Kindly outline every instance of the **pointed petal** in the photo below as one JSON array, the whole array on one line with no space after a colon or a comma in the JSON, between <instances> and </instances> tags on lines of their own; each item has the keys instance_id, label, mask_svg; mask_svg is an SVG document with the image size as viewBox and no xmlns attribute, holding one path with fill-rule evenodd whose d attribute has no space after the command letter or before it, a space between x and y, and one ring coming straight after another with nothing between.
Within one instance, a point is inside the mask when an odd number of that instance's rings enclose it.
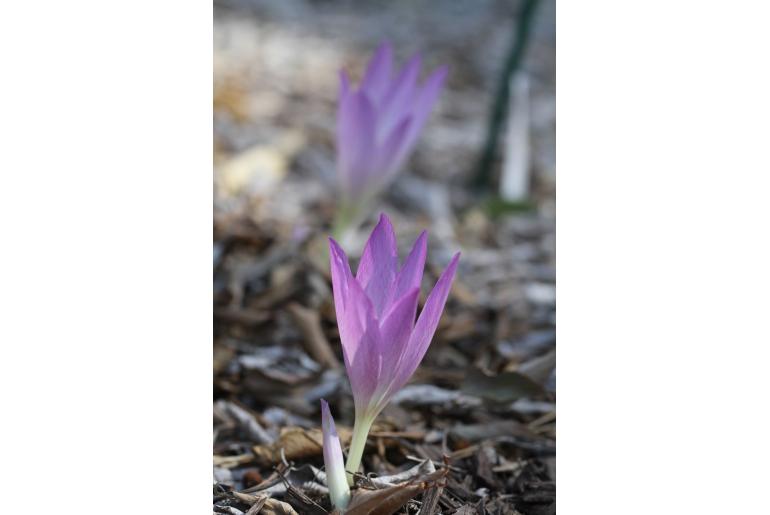
<instances>
[{"instance_id":1,"label":"pointed petal","mask_svg":"<svg viewBox=\"0 0 770 515\"><path fill-rule=\"evenodd\" d=\"M360 195L365 190L370 177L373 173L371 169L371 155L375 152L376 119L375 112L370 100L364 92L351 92L340 99L337 120L337 152L339 177L343 191L354 197Z\"/></svg>"},{"instance_id":2,"label":"pointed petal","mask_svg":"<svg viewBox=\"0 0 770 515\"><path fill-rule=\"evenodd\" d=\"M415 54L401 70L398 76L393 83L384 100L389 107L401 107L410 100L415 92L416 85L421 66L421 55Z\"/></svg>"},{"instance_id":3,"label":"pointed petal","mask_svg":"<svg viewBox=\"0 0 770 515\"><path fill-rule=\"evenodd\" d=\"M378 178L380 186L384 186L393 178L400 167L401 163L400 156L405 156L405 149L411 130L412 121L411 117L407 117L393 129L392 133L388 137L383 145L378 148L376 160L378 172Z\"/></svg>"},{"instance_id":4,"label":"pointed petal","mask_svg":"<svg viewBox=\"0 0 770 515\"><path fill-rule=\"evenodd\" d=\"M431 74L420 89L416 99L416 112L422 114L430 112L435 102L443 89L444 84L448 73L448 66L441 66Z\"/></svg>"},{"instance_id":5,"label":"pointed petal","mask_svg":"<svg viewBox=\"0 0 770 515\"><path fill-rule=\"evenodd\" d=\"M390 297L390 293L394 283L398 265L397 243L393 227L388 217L383 212L377 225L372 232L367 242L361 258L356 277L374 306L378 317L382 314Z\"/></svg>"},{"instance_id":6,"label":"pointed petal","mask_svg":"<svg viewBox=\"0 0 770 515\"><path fill-rule=\"evenodd\" d=\"M420 289L427 252L427 242L428 238L427 231L423 230L415 242L412 249L404 262L396 277L396 283L393 295L394 298L399 298L412 288Z\"/></svg>"},{"instance_id":7,"label":"pointed petal","mask_svg":"<svg viewBox=\"0 0 770 515\"><path fill-rule=\"evenodd\" d=\"M453 282L460 254L459 251L453 258L438 280L435 286L427 298L425 305L416 323L405 352L402 356L393 375L394 378L386 393L387 398L396 393L410 378L419 365L427 350L437 327Z\"/></svg>"},{"instance_id":8,"label":"pointed petal","mask_svg":"<svg viewBox=\"0 0 770 515\"><path fill-rule=\"evenodd\" d=\"M350 270L347 258L343 250L333 238L329 238L330 242L330 255L332 282L335 309L345 365L352 386L355 390L360 382L355 363L366 362L370 361L367 348L361 348L367 344L365 336L370 325L376 325L373 307ZM369 335L368 339L378 343L378 339ZM369 391L370 387L360 386L359 388Z\"/></svg>"},{"instance_id":9,"label":"pointed petal","mask_svg":"<svg viewBox=\"0 0 770 515\"><path fill-rule=\"evenodd\" d=\"M383 42L379 47L370 61L361 84L361 89L366 91L375 104L379 103L389 84L392 68L393 54L391 45L387 42Z\"/></svg>"},{"instance_id":10,"label":"pointed petal","mask_svg":"<svg viewBox=\"0 0 770 515\"><path fill-rule=\"evenodd\" d=\"M416 94L417 86L417 80L421 65L421 58L419 54L412 57L408 63L403 67L399 75L390 86L383 99L378 110L381 118L380 135L389 134L398 123L406 116L410 114Z\"/></svg>"},{"instance_id":11,"label":"pointed petal","mask_svg":"<svg viewBox=\"0 0 770 515\"><path fill-rule=\"evenodd\" d=\"M380 331L382 348L380 352L383 358L384 383L390 383L392 377L387 377L395 372L399 358L405 351L414 327L415 319L419 298L419 288L413 288L394 303L385 315L380 326ZM381 383L380 389L384 390Z\"/></svg>"},{"instance_id":12,"label":"pointed petal","mask_svg":"<svg viewBox=\"0 0 770 515\"><path fill-rule=\"evenodd\" d=\"M347 332L343 335L342 326L339 326L348 377L350 381L357 414L363 414L381 380L383 363L380 351L382 347L382 340L378 322L374 313L374 308L363 290L356 280L351 280L349 301L350 311L346 314L348 325Z\"/></svg>"},{"instance_id":13,"label":"pointed petal","mask_svg":"<svg viewBox=\"0 0 770 515\"><path fill-rule=\"evenodd\" d=\"M346 507L350 499L350 492L346 477L344 460L341 445L334 421L329 409L328 403L321 398L322 429L323 439L323 452L327 483L332 504L338 508L343 509Z\"/></svg>"},{"instance_id":14,"label":"pointed petal","mask_svg":"<svg viewBox=\"0 0 770 515\"><path fill-rule=\"evenodd\" d=\"M332 284L337 321L343 353L344 362L357 408L367 405L379 382L382 371L382 356L378 353L382 345L378 323L375 317L374 307L359 283L352 275L344 252L337 242L330 238L330 255L332 275Z\"/></svg>"},{"instance_id":15,"label":"pointed petal","mask_svg":"<svg viewBox=\"0 0 770 515\"><path fill-rule=\"evenodd\" d=\"M422 282L423 271L427 253L427 242L428 238L427 231L423 230L415 242L409 254L405 260L402 266L396 275L393 286L391 288L385 305L389 305L402 297L410 290L414 288L420 289Z\"/></svg>"},{"instance_id":16,"label":"pointed petal","mask_svg":"<svg viewBox=\"0 0 770 515\"><path fill-rule=\"evenodd\" d=\"M417 94L412 107L413 122L410 127L410 131L406 139L404 147L404 152L408 154L418 138L442 90L448 71L447 66L442 66L433 73L426 81ZM403 159L406 155L399 155L397 159Z\"/></svg>"},{"instance_id":17,"label":"pointed petal","mask_svg":"<svg viewBox=\"0 0 770 515\"><path fill-rule=\"evenodd\" d=\"M343 320L348 294L348 284L352 277L352 273L350 269L348 259L344 251L340 246L333 238L329 238L330 264L334 302L338 320Z\"/></svg>"}]
</instances>

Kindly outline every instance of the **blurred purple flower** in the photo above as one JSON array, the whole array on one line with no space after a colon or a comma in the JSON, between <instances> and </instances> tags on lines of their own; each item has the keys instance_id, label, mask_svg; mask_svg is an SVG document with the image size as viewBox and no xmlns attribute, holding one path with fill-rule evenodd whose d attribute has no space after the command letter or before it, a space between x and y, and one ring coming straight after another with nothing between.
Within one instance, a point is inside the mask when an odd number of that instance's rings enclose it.
<instances>
[{"instance_id":1,"label":"blurred purple flower","mask_svg":"<svg viewBox=\"0 0 770 515\"><path fill-rule=\"evenodd\" d=\"M428 297L419 318L415 321L427 248L427 234L424 230L416 241L410 253L400 268L395 233L388 217L382 214L365 247L356 276L352 275L346 255L334 239L330 238L330 256L334 301L345 364L355 402L355 425L347 465L348 472L357 472L367 435L374 419L398 390L410 379L426 352L436 329L452 284L460 253L455 254Z\"/></svg>"},{"instance_id":2,"label":"blurred purple flower","mask_svg":"<svg viewBox=\"0 0 770 515\"><path fill-rule=\"evenodd\" d=\"M416 84L422 63L419 54L412 57L409 62L393 77L393 52L389 43L383 43L370 61L359 89L354 91L345 70L340 71L340 85L337 124L337 154L338 176L340 188L348 203L359 203L374 195L389 182L412 149L441 91L448 70L444 65L432 73L422 85Z\"/></svg>"},{"instance_id":3,"label":"blurred purple flower","mask_svg":"<svg viewBox=\"0 0 770 515\"><path fill-rule=\"evenodd\" d=\"M343 510L347 505L350 499L350 492L346 476L341 446L333 418L330 412L328 404L323 398L321 400L323 447L323 452L327 483L332 503L338 509Z\"/></svg>"}]
</instances>

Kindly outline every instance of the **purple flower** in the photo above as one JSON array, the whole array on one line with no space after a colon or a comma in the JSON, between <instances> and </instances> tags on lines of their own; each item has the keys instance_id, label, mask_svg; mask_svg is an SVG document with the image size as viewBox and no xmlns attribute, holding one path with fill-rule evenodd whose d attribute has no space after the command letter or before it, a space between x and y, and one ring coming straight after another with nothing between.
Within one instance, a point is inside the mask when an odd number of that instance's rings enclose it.
<instances>
[{"instance_id":1,"label":"purple flower","mask_svg":"<svg viewBox=\"0 0 770 515\"><path fill-rule=\"evenodd\" d=\"M335 507L341 510L346 507L350 499L350 491L348 486L340 441L336 429L333 418L330 412L328 404L324 399L321 399L322 423L323 445L323 452L327 483L332 503Z\"/></svg>"},{"instance_id":2,"label":"purple flower","mask_svg":"<svg viewBox=\"0 0 770 515\"><path fill-rule=\"evenodd\" d=\"M340 71L340 86L337 122L337 153L339 186L348 203L363 203L388 183L413 148L422 128L425 123L440 92L448 70L443 66L433 72L423 84L418 85L417 81L421 66L421 57L416 55L393 77L393 51L389 44L383 43L370 61L358 91L354 90L345 71Z\"/></svg>"},{"instance_id":3,"label":"purple flower","mask_svg":"<svg viewBox=\"0 0 770 515\"><path fill-rule=\"evenodd\" d=\"M368 432L374 419L398 390L410 379L426 352L439 322L455 273L460 253L454 256L429 295L419 318L415 321L427 248L427 233L423 230L403 264L399 268L396 237L390 220L382 214L365 247L356 276L351 272L346 255L337 242L330 238L331 268L334 299L345 364L354 398L356 421L347 466L348 472L357 472Z\"/></svg>"}]
</instances>

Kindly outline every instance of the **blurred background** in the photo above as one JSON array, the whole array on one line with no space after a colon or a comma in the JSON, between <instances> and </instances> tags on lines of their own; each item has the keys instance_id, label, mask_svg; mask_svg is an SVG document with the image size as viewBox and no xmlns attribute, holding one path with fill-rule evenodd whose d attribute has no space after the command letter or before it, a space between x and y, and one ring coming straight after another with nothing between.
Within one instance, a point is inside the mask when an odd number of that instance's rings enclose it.
<instances>
[{"instance_id":1,"label":"blurred background","mask_svg":"<svg viewBox=\"0 0 770 515\"><path fill-rule=\"evenodd\" d=\"M450 68L447 83L410 159L357 234L353 248L361 249L381 210L388 214L396 227L402 259L421 230L428 229L430 236L422 301L455 251L463 251L457 278L433 344L411 382L377 420L364 461L366 471L385 476L430 463L452 465L445 485L410 500L400 513L555 513L555 273L554 269L555 131L555 1L441 1L223 0L214 2L214 511L250 509L233 492L265 493L303 514L330 507L313 467L321 467L319 397L329 400L344 442L354 411L343 367L330 287L326 241L336 205L334 136L338 70L344 67L356 81L379 42L391 41L399 66L416 51L422 53L424 75L444 63Z\"/></svg>"}]
</instances>

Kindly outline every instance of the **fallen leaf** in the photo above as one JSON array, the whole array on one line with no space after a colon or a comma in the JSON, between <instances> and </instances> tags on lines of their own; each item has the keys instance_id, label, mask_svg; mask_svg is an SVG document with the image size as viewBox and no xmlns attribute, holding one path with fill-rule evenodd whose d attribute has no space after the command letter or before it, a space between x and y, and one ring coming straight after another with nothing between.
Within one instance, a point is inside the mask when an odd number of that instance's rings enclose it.
<instances>
[{"instance_id":1,"label":"fallen leaf","mask_svg":"<svg viewBox=\"0 0 770 515\"><path fill-rule=\"evenodd\" d=\"M268 499L262 509L260 513L264 515L298 515L291 505L287 503L273 499Z\"/></svg>"},{"instance_id":2,"label":"fallen leaf","mask_svg":"<svg viewBox=\"0 0 770 515\"><path fill-rule=\"evenodd\" d=\"M289 427L282 430L277 441L268 445L260 445L253 447L253 451L256 456L258 462L264 465L271 465L281 461L281 451L283 448L283 454L287 460L295 460L303 458L318 456L322 453L322 433L320 429L306 429L299 427ZM346 428L338 426L338 432L343 446L350 441L351 431Z\"/></svg>"},{"instance_id":3,"label":"fallen leaf","mask_svg":"<svg viewBox=\"0 0 770 515\"><path fill-rule=\"evenodd\" d=\"M417 479L408 482L377 490L368 490L360 489L354 492L345 515L392 515L410 500L420 493L437 486L439 481L447 475L449 469L442 469Z\"/></svg>"}]
</instances>

